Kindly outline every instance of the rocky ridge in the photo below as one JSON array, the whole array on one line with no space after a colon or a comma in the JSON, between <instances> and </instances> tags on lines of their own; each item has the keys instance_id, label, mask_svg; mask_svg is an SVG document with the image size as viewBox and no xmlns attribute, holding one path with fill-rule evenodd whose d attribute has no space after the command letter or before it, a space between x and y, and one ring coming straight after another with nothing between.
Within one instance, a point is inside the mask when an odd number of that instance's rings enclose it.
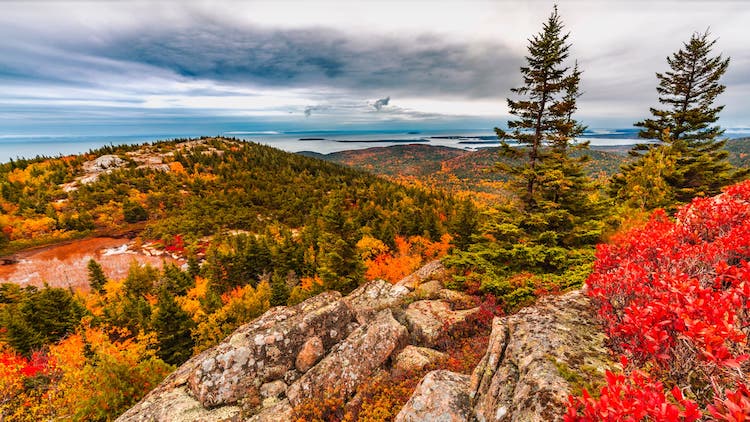
<instances>
[{"instance_id":1,"label":"rocky ridge","mask_svg":"<svg viewBox=\"0 0 750 422\"><path fill-rule=\"evenodd\" d=\"M388 371L393 375L422 370L446 358L437 348L440 336L472 318L479 311L466 296L444 288L445 269L436 260L395 285L379 280L367 283L345 297L335 292L324 293L295 306L273 308L254 321L241 327L222 343L190 359L135 406L119 417L117 421L282 421L294 419L294 406L321 400L326 392L334 391L355 403L357 387L378 371ZM396 417L396 421L543 421L561 419L569 393L583 382L599 379L609 367L603 334L599 331L587 299L579 290L560 296L547 298L515 315L494 319L487 352L471 376L442 370L429 372L418 385L411 398Z\"/></svg>"}]
</instances>

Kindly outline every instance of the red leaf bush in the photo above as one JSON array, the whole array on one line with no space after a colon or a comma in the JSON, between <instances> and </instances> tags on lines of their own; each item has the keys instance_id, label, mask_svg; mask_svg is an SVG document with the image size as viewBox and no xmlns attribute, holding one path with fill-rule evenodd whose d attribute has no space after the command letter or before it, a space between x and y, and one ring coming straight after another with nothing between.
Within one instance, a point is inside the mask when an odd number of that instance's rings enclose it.
<instances>
[{"instance_id":1,"label":"red leaf bush","mask_svg":"<svg viewBox=\"0 0 750 422\"><path fill-rule=\"evenodd\" d=\"M648 369L649 374L635 370L626 375L610 374L598 400L587 396L572 399L567 420L693 420L700 415L695 403L706 410L705 414L720 420L750 420L747 372L750 368L748 347L750 278L750 180L727 188L724 193L715 197L697 199L680 209L672 220L658 210L644 227L633 229L617 236L611 244L599 246L594 271L587 281L588 293L597 307L611 341L612 348L629 359L631 367ZM672 394L664 395L664 383L672 387Z\"/></svg>"}]
</instances>

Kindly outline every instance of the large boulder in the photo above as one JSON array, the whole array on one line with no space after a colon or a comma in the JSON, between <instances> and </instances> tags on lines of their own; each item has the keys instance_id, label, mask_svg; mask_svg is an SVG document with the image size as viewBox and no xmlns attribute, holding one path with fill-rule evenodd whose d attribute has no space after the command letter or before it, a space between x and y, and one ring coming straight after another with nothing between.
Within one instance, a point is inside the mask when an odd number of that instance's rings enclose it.
<instances>
[{"instance_id":1,"label":"large boulder","mask_svg":"<svg viewBox=\"0 0 750 422\"><path fill-rule=\"evenodd\" d=\"M429 372L420 382L416 388L414 393L395 418L394 422L468 422L473 420L473 412L469 395L469 376L442 370Z\"/></svg>"},{"instance_id":2,"label":"large boulder","mask_svg":"<svg viewBox=\"0 0 750 422\"><path fill-rule=\"evenodd\" d=\"M439 280L445 278L446 270L442 263L438 260L435 260L428 263L415 272L403 278L403 279L396 283L396 286L405 287L411 291L415 290L420 284L433 280Z\"/></svg>"},{"instance_id":3,"label":"large boulder","mask_svg":"<svg viewBox=\"0 0 750 422\"><path fill-rule=\"evenodd\" d=\"M288 400L284 399L284 400L279 401L273 406L263 408L260 412L252 416L248 419L241 419L247 422L271 422L294 421L294 411Z\"/></svg>"},{"instance_id":4,"label":"large boulder","mask_svg":"<svg viewBox=\"0 0 750 422\"><path fill-rule=\"evenodd\" d=\"M514 315L495 319L487 352L473 372L471 382L471 392L478 421L547 421L562 420L573 385L587 379L602 379L604 373L611 365L605 345L605 336L600 329L588 298L580 291L574 291L563 295L544 298L535 305L524 309Z\"/></svg>"},{"instance_id":5,"label":"large boulder","mask_svg":"<svg viewBox=\"0 0 750 422\"><path fill-rule=\"evenodd\" d=\"M333 393L340 394L345 397L354 393L357 387L386 362L391 355L406 342L408 335L406 328L397 322L393 317L391 311L386 309L378 313L373 321L356 329L347 339L338 345L320 362L307 372L287 390L287 396L292 405L297 405L308 399L318 399L326 393Z\"/></svg>"},{"instance_id":6,"label":"large boulder","mask_svg":"<svg viewBox=\"0 0 750 422\"><path fill-rule=\"evenodd\" d=\"M480 308L456 311L451 310L451 306L447 301L439 300L422 300L410 304L405 311L405 319L412 337L412 343L415 344L428 347L433 347L437 345L442 335L451 331L453 327L466 321L467 318L477 313Z\"/></svg>"},{"instance_id":7,"label":"large boulder","mask_svg":"<svg viewBox=\"0 0 750 422\"><path fill-rule=\"evenodd\" d=\"M381 310L397 307L402 303L404 298L410 293L409 289L403 286L398 286L381 279L376 279L365 284L357 288L344 298L344 299L356 313L358 322L362 324L372 319Z\"/></svg>"},{"instance_id":8,"label":"large boulder","mask_svg":"<svg viewBox=\"0 0 750 422\"><path fill-rule=\"evenodd\" d=\"M407 346L393 359L392 372L394 376L413 374L447 359L446 354L433 349L409 345Z\"/></svg>"},{"instance_id":9,"label":"large boulder","mask_svg":"<svg viewBox=\"0 0 750 422\"><path fill-rule=\"evenodd\" d=\"M194 414L201 409L234 409L251 410L260 406L264 398L261 394L261 387L265 385L264 393L268 394L270 383L281 380L288 385L300 377L301 373L296 370L297 357L311 338L317 338L326 352L345 338L357 327L353 311L337 292L327 292L307 300L296 306L273 308L254 321L241 327L222 343L190 359L166 379L140 403L123 415L119 420L189 420L187 414ZM179 398L180 407L175 407L167 397ZM200 420L225 420L201 416ZM281 384L275 383L273 388L277 390ZM168 419L158 415L169 415Z\"/></svg>"},{"instance_id":10,"label":"large boulder","mask_svg":"<svg viewBox=\"0 0 750 422\"><path fill-rule=\"evenodd\" d=\"M177 387L172 389L164 389L150 393L141 401L118 418L118 422L151 422L155 421L188 422L198 421L207 422L233 422L239 420L242 410L239 406L226 406L214 409L207 409L199 402L189 394L186 387Z\"/></svg>"}]
</instances>

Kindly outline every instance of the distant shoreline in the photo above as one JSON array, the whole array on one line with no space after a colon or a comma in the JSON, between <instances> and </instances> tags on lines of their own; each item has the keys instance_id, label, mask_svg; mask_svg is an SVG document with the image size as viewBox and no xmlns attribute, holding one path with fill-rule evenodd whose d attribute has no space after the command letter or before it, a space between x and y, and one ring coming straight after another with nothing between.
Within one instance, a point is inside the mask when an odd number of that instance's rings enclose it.
<instances>
[{"instance_id":1,"label":"distant shoreline","mask_svg":"<svg viewBox=\"0 0 750 422\"><path fill-rule=\"evenodd\" d=\"M498 145L496 137L485 130L438 130L434 131L397 131L361 131L279 132L270 131L245 133L237 132L224 132L220 135L268 145L289 152L311 151L322 154L344 151L364 149L375 146L382 147L409 144L417 144L439 146L470 150ZM54 157L81 154L110 145L140 144L201 137L195 135L132 135L90 136L4 135L0 136L0 163L6 163L13 159L32 159L38 156ZM602 150L617 151L629 149L632 145L643 141L636 138L636 132L629 130L614 130L587 133L579 139L591 142L591 146ZM732 133L728 136L735 139L750 136L750 133Z\"/></svg>"}]
</instances>

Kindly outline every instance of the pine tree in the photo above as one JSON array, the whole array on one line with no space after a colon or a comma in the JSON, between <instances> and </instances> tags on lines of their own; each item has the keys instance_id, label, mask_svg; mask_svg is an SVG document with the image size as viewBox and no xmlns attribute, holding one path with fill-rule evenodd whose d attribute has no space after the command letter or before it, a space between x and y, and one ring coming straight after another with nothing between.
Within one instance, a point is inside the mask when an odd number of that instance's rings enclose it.
<instances>
[{"instance_id":1,"label":"pine tree","mask_svg":"<svg viewBox=\"0 0 750 422\"><path fill-rule=\"evenodd\" d=\"M576 190L582 190L585 179L580 164L569 158L570 142L586 129L572 117L576 109L576 99L580 95L579 86L581 73L577 65L572 69L564 65L571 46L568 42L569 34L562 34L563 26L556 7L539 33L530 39L525 66L521 67L524 86L510 90L519 96L518 100L507 99L510 113L519 118L507 122L509 132L496 128L496 132L502 143L504 156L522 160L522 164L510 165L498 164L499 168L516 176L519 183L519 195L527 211L534 212L551 202L548 206L557 207L563 198ZM506 140L513 140L523 148L513 148ZM579 148L586 148L587 144L581 144Z\"/></svg>"},{"instance_id":2,"label":"pine tree","mask_svg":"<svg viewBox=\"0 0 750 422\"><path fill-rule=\"evenodd\" d=\"M104 286L107 282L107 279L100 264L94 259L90 259L87 265L88 279L90 287L95 291L100 293L104 293Z\"/></svg>"},{"instance_id":3,"label":"pine tree","mask_svg":"<svg viewBox=\"0 0 750 422\"><path fill-rule=\"evenodd\" d=\"M175 365L179 365L183 363L191 357L194 344L194 341L191 336L191 331L195 326L195 324L188 314L178 305L169 289L164 286L159 290L158 301L158 310L154 315L152 323L152 327L156 334L159 345L158 356L166 362Z\"/></svg>"},{"instance_id":4,"label":"pine tree","mask_svg":"<svg viewBox=\"0 0 750 422\"><path fill-rule=\"evenodd\" d=\"M573 143L575 137L583 133L586 128L572 117L577 109L577 100L581 93L579 87L582 73L577 64L572 67L565 66L571 46L568 42L569 34L563 34L563 27L556 6L540 33L530 38L526 66L521 67L524 86L511 90L521 98L517 100L508 99L509 112L519 118L508 122L509 132L496 128L497 135L502 141L502 151L504 156L516 159L517 164L497 164L498 168L508 172L516 177L518 193L524 207L524 217L516 223L527 233L533 236L539 235L541 244L573 246L597 241L598 236L591 234L598 230L586 224L599 216L602 207L588 199L595 186L583 170L583 163L589 159L586 153L575 159L570 155L573 150L588 150L588 143ZM506 140L515 140L521 147L512 147ZM583 226L590 227L582 231L578 230Z\"/></svg>"},{"instance_id":5,"label":"pine tree","mask_svg":"<svg viewBox=\"0 0 750 422\"><path fill-rule=\"evenodd\" d=\"M270 306L286 306L290 295L290 290L287 284L286 279L277 272L274 272L271 277L271 281L270 285L271 289Z\"/></svg>"},{"instance_id":6,"label":"pine tree","mask_svg":"<svg viewBox=\"0 0 750 422\"><path fill-rule=\"evenodd\" d=\"M653 117L636 123L635 127L640 127L639 137L654 141L649 144L639 144L634 147L630 154L641 157L636 161L623 166L621 173L612 178L611 193L619 199L627 201L626 195L633 190L628 185L628 180L643 179L646 175L636 175L650 170L641 152L662 149L661 155L668 154L674 157L675 165L674 170L662 172L658 174L674 192L674 200L684 203L697 196L709 196L719 193L722 187L747 176L747 170L736 171L727 160L728 153L724 150L725 140L719 140L724 131L716 123L724 106L714 106L715 99L726 89L719 81L728 68L730 59L710 54L717 40L710 40L708 30L704 34L694 33L683 47L666 60L671 70L656 75L660 83L657 88L658 100L665 108L650 108Z\"/></svg>"}]
</instances>

